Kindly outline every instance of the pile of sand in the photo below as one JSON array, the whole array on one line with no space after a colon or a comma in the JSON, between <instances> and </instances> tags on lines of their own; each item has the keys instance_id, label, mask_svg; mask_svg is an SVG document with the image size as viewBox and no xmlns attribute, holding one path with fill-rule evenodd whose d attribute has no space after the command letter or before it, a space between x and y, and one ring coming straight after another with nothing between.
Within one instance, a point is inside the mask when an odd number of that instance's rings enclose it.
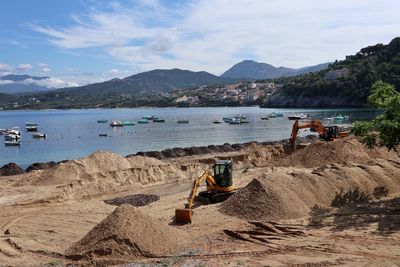
<instances>
[{"instance_id":1,"label":"pile of sand","mask_svg":"<svg viewBox=\"0 0 400 267\"><path fill-rule=\"evenodd\" d=\"M364 145L359 142L357 138L353 137L349 137L328 142L320 142L314 143L302 149L297 151L291 155L278 161L274 164L281 166L294 166L310 168L335 163L345 164L349 162L366 164L374 158L393 158L395 157L394 153L390 153L384 148L367 149Z\"/></svg>"},{"instance_id":2,"label":"pile of sand","mask_svg":"<svg viewBox=\"0 0 400 267\"><path fill-rule=\"evenodd\" d=\"M117 264L147 257L155 257L176 255L183 251L187 245L190 238L186 233L165 224L158 220L153 218L136 208L129 205L122 205L97 225L79 241L66 251L67 258L75 260L88 260L102 263L103 264Z\"/></svg>"},{"instance_id":3,"label":"pile of sand","mask_svg":"<svg viewBox=\"0 0 400 267\"><path fill-rule=\"evenodd\" d=\"M372 199L377 189L384 188L390 194L400 192L400 162L392 160L377 159L369 164L357 164L349 163L345 165L332 164L310 169L289 167L276 167L263 169L263 174L256 174L256 178L220 205L220 212L225 214L251 220L273 220L299 218L307 215L312 207L316 205L323 206L330 206L343 199L343 195L353 196L352 192L358 192L368 199ZM353 201L351 198L345 201Z\"/></svg>"},{"instance_id":4,"label":"pile of sand","mask_svg":"<svg viewBox=\"0 0 400 267\"><path fill-rule=\"evenodd\" d=\"M187 172L193 169L182 170L179 165L169 164L153 158L141 156L135 156L126 158L111 152L96 152L86 157L79 160L74 160L61 163L51 169L34 171L21 176L13 185L18 187L23 186L47 187L56 186L57 190L49 201L62 201L72 199L78 200L90 198L92 196L107 192L119 191L124 187L140 186L152 184L167 183L193 178ZM45 200L48 201L48 195ZM200 173L200 169L196 172Z\"/></svg>"},{"instance_id":5,"label":"pile of sand","mask_svg":"<svg viewBox=\"0 0 400 267\"><path fill-rule=\"evenodd\" d=\"M277 184L266 184L264 179L259 179L255 178L247 186L241 189L227 200L221 204L220 211L225 214L245 219L254 220L264 219L273 220L293 218L299 217L307 213L308 208L297 195Z\"/></svg>"}]
</instances>

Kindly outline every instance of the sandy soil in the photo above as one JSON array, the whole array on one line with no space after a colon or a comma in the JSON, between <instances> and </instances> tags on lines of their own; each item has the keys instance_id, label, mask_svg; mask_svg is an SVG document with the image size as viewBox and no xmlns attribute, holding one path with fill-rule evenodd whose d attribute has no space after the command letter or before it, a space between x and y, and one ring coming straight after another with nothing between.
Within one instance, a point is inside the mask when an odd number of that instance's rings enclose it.
<instances>
[{"instance_id":1,"label":"sandy soil","mask_svg":"<svg viewBox=\"0 0 400 267\"><path fill-rule=\"evenodd\" d=\"M137 209L164 225L183 232L190 238L182 251L173 255L158 255L154 257L121 257L114 263L133 267L137 264L184 266L334 266L400 266L400 160L397 156L382 149L367 151L354 137L327 143L318 142L287 156L280 145L269 146L254 144L239 151L180 157L161 160L140 156L124 158L109 152L98 152L80 160L66 162L47 170L41 170L14 176L3 177L0 192L0 266L37 266L66 265L102 266L105 261L95 259L73 260L66 257L67 251L74 246L118 207L105 204L104 200L136 194L154 194L160 196L160 200ZM193 179L217 159L234 159L234 177L236 185L243 188L228 202L210 205L195 205L192 225L174 225L174 209L184 207ZM249 190L255 190L253 194L249 194Z\"/></svg>"}]
</instances>

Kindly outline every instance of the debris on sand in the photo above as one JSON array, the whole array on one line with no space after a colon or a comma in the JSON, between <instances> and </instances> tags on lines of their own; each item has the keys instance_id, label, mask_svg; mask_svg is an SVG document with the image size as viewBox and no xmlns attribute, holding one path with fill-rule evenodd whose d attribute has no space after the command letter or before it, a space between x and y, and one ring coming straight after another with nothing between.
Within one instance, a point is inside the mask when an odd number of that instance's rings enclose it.
<instances>
[{"instance_id":1,"label":"debris on sand","mask_svg":"<svg viewBox=\"0 0 400 267\"><path fill-rule=\"evenodd\" d=\"M103 201L107 204L116 206L120 206L124 204L129 204L133 206L139 207L140 206L145 206L151 203L159 200L161 198L157 195L151 194L133 194L135 195L130 195L123 197L111 199Z\"/></svg>"},{"instance_id":2,"label":"debris on sand","mask_svg":"<svg viewBox=\"0 0 400 267\"><path fill-rule=\"evenodd\" d=\"M176 255L184 249L188 243L189 237L186 233L167 225L156 219L142 212L137 208L130 205L122 205L97 225L79 241L67 250L66 253L68 259L88 261L99 263L106 265L123 263L138 259L149 257L156 257Z\"/></svg>"}]
</instances>

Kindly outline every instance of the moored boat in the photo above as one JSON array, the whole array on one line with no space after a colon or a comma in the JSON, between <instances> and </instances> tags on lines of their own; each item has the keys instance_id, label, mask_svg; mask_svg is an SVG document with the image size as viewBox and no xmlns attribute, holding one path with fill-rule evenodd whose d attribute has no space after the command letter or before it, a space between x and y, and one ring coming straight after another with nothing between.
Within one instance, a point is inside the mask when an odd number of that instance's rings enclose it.
<instances>
[{"instance_id":1,"label":"moored boat","mask_svg":"<svg viewBox=\"0 0 400 267\"><path fill-rule=\"evenodd\" d=\"M109 121L106 119L101 119L96 121L98 122L96 123L106 123Z\"/></svg>"},{"instance_id":2,"label":"moored boat","mask_svg":"<svg viewBox=\"0 0 400 267\"><path fill-rule=\"evenodd\" d=\"M277 112L276 115L276 117L282 117L285 115L283 113L279 112Z\"/></svg>"},{"instance_id":3,"label":"moored boat","mask_svg":"<svg viewBox=\"0 0 400 267\"><path fill-rule=\"evenodd\" d=\"M131 121L126 120L122 121L122 124L125 126L134 126L135 124L135 122Z\"/></svg>"},{"instance_id":4,"label":"moored boat","mask_svg":"<svg viewBox=\"0 0 400 267\"><path fill-rule=\"evenodd\" d=\"M159 118L153 115L149 116L143 116L142 119L145 120L149 120L153 121L157 119L159 119Z\"/></svg>"},{"instance_id":5,"label":"moored boat","mask_svg":"<svg viewBox=\"0 0 400 267\"><path fill-rule=\"evenodd\" d=\"M214 120L213 123L215 124L219 124L223 122L219 120L218 120Z\"/></svg>"},{"instance_id":6,"label":"moored boat","mask_svg":"<svg viewBox=\"0 0 400 267\"><path fill-rule=\"evenodd\" d=\"M47 137L46 134L42 133L38 133L40 132L36 133L33 133L32 136L34 138L39 138L37 139L42 138L46 138Z\"/></svg>"},{"instance_id":7,"label":"moored boat","mask_svg":"<svg viewBox=\"0 0 400 267\"><path fill-rule=\"evenodd\" d=\"M333 117L327 117L322 119L324 120L322 121L333 121L334 120Z\"/></svg>"},{"instance_id":8,"label":"moored boat","mask_svg":"<svg viewBox=\"0 0 400 267\"><path fill-rule=\"evenodd\" d=\"M189 122L189 120L178 120L177 123L182 124L188 124Z\"/></svg>"},{"instance_id":9,"label":"moored boat","mask_svg":"<svg viewBox=\"0 0 400 267\"><path fill-rule=\"evenodd\" d=\"M160 123L164 123L165 121L165 119L161 118L157 118L153 119L153 122Z\"/></svg>"},{"instance_id":10,"label":"moored boat","mask_svg":"<svg viewBox=\"0 0 400 267\"><path fill-rule=\"evenodd\" d=\"M278 115L274 112L273 112L267 116L270 118L276 118L277 116Z\"/></svg>"},{"instance_id":11,"label":"moored boat","mask_svg":"<svg viewBox=\"0 0 400 267\"><path fill-rule=\"evenodd\" d=\"M149 120L147 119L142 119L138 121L138 124L145 124L149 123Z\"/></svg>"},{"instance_id":12,"label":"moored boat","mask_svg":"<svg viewBox=\"0 0 400 267\"><path fill-rule=\"evenodd\" d=\"M29 132L36 132L38 130L38 126L37 125L34 125L30 126L26 126L25 129Z\"/></svg>"},{"instance_id":13,"label":"moored boat","mask_svg":"<svg viewBox=\"0 0 400 267\"><path fill-rule=\"evenodd\" d=\"M302 114L297 114L292 116L288 116L289 121L290 120L294 120L307 119L309 116L309 114L300 113Z\"/></svg>"},{"instance_id":14,"label":"moored boat","mask_svg":"<svg viewBox=\"0 0 400 267\"><path fill-rule=\"evenodd\" d=\"M115 120L111 122L110 125L112 127L122 127L123 125L122 121L118 120Z\"/></svg>"},{"instance_id":15,"label":"moored boat","mask_svg":"<svg viewBox=\"0 0 400 267\"><path fill-rule=\"evenodd\" d=\"M109 135L106 133L99 133L99 135L98 133L99 137L106 137Z\"/></svg>"},{"instance_id":16,"label":"moored boat","mask_svg":"<svg viewBox=\"0 0 400 267\"><path fill-rule=\"evenodd\" d=\"M27 122L26 121L25 126L38 126L38 123Z\"/></svg>"},{"instance_id":17,"label":"moored boat","mask_svg":"<svg viewBox=\"0 0 400 267\"><path fill-rule=\"evenodd\" d=\"M263 116L262 115L261 120L267 120L270 119L266 116Z\"/></svg>"},{"instance_id":18,"label":"moored boat","mask_svg":"<svg viewBox=\"0 0 400 267\"><path fill-rule=\"evenodd\" d=\"M20 146L21 142L20 140L14 140L12 141L4 141L6 147L7 146Z\"/></svg>"},{"instance_id":19,"label":"moored boat","mask_svg":"<svg viewBox=\"0 0 400 267\"><path fill-rule=\"evenodd\" d=\"M333 117L333 120L336 122L343 122L345 119L345 117L341 114L338 115Z\"/></svg>"}]
</instances>

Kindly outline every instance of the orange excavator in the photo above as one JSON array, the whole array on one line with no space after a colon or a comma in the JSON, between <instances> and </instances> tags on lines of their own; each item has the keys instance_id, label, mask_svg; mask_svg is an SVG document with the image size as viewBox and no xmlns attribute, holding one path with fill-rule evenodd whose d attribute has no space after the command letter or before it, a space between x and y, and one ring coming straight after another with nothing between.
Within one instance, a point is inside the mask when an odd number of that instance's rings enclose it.
<instances>
[{"instance_id":1,"label":"orange excavator","mask_svg":"<svg viewBox=\"0 0 400 267\"><path fill-rule=\"evenodd\" d=\"M346 131L341 131L339 127L337 126L325 126L318 120L306 120L308 121L303 121L301 122L297 121L294 123L289 141L290 146L292 151L296 150L295 149L295 144L297 139L298 131L301 129L308 129L308 127L311 131L316 132L319 134L320 138L326 141L331 141L338 138L342 138L347 136L350 134Z\"/></svg>"}]
</instances>

